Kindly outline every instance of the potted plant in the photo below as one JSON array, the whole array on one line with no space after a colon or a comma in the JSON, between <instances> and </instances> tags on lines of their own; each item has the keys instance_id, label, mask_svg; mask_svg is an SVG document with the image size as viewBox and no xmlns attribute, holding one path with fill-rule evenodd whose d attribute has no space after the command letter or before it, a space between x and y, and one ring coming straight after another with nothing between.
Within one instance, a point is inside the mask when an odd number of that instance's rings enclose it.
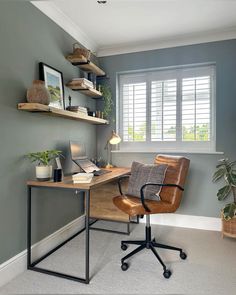
<instances>
[{"instance_id":1,"label":"potted plant","mask_svg":"<svg viewBox=\"0 0 236 295\"><path fill-rule=\"evenodd\" d=\"M50 180L50 179L52 176L52 167L53 166L49 165L52 160L62 155L61 152L62 151L54 150L46 150L46 151L30 153L26 156L32 161L30 162L35 162L37 163L36 170L36 176L37 180L41 181L45 181Z\"/></svg>"},{"instance_id":2,"label":"potted plant","mask_svg":"<svg viewBox=\"0 0 236 295\"><path fill-rule=\"evenodd\" d=\"M219 201L223 201L224 200L231 195L233 195L233 202L226 204L222 210L222 234L228 236L232 237L236 237L236 168L235 170L236 161L230 161L227 159L220 160L216 167L216 170L213 176L213 183L221 179L224 179L225 183L223 187L218 190L217 196Z\"/></svg>"},{"instance_id":3,"label":"potted plant","mask_svg":"<svg viewBox=\"0 0 236 295\"><path fill-rule=\"evenodd\" d=\"M103 96L104 106L103 105L103 110L104 118L108 120L110 119L112 113L113 105L112 94L110 86L106 84L101 84L100 86L100 90Z\"/></svg>"}]
</instances>

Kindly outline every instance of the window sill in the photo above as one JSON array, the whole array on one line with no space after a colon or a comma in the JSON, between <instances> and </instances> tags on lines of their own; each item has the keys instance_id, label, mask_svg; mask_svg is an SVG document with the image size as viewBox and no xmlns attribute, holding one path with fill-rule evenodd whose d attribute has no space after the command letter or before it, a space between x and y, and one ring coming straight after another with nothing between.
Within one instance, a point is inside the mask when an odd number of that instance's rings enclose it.
<instances>
[{"instance_id":1,"label":"window sill","mask_svg":"<svg viewBox=\"0 0 236 295\"><path fill-rule=\"evenodd\" d=\"M209 154L216 155L223 155L224 153L225 152L209 151L193 151L175 150L144 150L140 151L136 150L113 150L112 153L144 153L148 154L153 153L173 154L202 154L211 155Z\"/></svg>"}]
</instances>

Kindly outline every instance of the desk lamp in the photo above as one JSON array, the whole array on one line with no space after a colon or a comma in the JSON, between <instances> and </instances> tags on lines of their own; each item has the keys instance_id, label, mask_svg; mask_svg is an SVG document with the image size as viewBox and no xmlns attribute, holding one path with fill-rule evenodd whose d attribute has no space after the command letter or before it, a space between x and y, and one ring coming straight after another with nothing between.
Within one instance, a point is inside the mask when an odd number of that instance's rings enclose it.
<instances>
[{"instance_id":1,"label":"desk lamp","mask_svg":"<svg viewBox=\"0 0 236 295\"><path fill-rule=\"evenodd\" d=\"M111 168L113 167L111 163L110 164L111 160L111 145L115 145L120 143L121 141L121 139L119 135L118 135L113 129L112 134L109 140L108 140L105 148L107 148L107 163L106 168Z\"/></svg>"}]
</instances>

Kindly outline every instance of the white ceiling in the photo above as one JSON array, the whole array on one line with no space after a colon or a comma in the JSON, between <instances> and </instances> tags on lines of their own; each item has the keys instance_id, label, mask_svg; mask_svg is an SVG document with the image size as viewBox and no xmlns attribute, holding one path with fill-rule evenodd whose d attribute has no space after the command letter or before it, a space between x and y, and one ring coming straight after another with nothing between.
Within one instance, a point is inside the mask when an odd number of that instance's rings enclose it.
<instances>
[{"instance_id":1,"label":"white ceiling","mask_svg":"<svg viewBox=\"0 0 236 295\"><path fill-rule=\"evenodd\" d=\"M197 43L216 40L236 38L236 0L107 0L107 4L103 5L99 5L96 0L51 0L38 3L38 6L48 5L59 13L58 20L62 22L60 25L66 29L66 19L70 24L71 30L77 31L77 36L85 40L85 45L89 45L101 55L105 55L166 47Z\"/></svg>"}]
</instances>

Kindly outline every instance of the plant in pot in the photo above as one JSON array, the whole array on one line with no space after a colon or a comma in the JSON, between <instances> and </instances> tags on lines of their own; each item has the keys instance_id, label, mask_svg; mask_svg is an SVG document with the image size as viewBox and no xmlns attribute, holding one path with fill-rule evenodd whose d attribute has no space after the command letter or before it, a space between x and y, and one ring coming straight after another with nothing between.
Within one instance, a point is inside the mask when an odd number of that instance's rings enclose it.
<instances>
[{"instance_id":1,"label":"plant in pot","mask_svg":"<svg viewBox=\"0 0 236 295\"><path fill-rule=\"evenodd\" d=\"M100 87L101 92L103 96L103 101L104 103L103 108L104 118L108 120L110 119L112 113L113 107L112 93L111 90L110 86L107 84L101 84Z\"/></svg>"},{"instance_id":2,"label":"plant in pot","mask_svg":"<svg viewBox=\"0 0 236 295\"><path fill-rule=\"evenodd\" d=\"M35 162L37 163L36 168L36 176L37 180L41 181L45 181L50 180L50 179L52 176L52 165L49 165L53 159L62 156L61 151L57 150L45 150L47 151L37 152L27 154L27 157L32 161L30 162Z\"/></svg>"},{"instance_id":3,"label":"plant in pot","mask_svg":"<svg viewBox=\"0 0 236 295\"><path fill-rule=\"evenodd\" d=\"M230 161L227 159L220 160L216 167L216 170L213 176L213 183L221 179L224 179L225 183L223 187L218 190L217 196L219 201L225 200L231 195L233 195L233 202L226 204L222 210L222 234L228 236L232 237L236 237L236 168L235 170L236 161Z\"/></svg>"}]
</instances>

